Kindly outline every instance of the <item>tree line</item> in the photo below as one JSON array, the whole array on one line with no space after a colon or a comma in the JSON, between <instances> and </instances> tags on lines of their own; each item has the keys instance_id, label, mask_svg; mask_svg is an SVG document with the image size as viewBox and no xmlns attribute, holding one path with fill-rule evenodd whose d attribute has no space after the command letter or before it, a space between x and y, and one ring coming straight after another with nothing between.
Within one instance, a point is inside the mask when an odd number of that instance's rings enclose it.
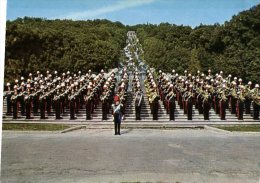
<instances>
[{"instance_id":1,"label":"tree line","mask_svg":"<svg viewBox=\"0 0 260 183\"><path fill-rule=\"evenodd\" d=\"M194 28L187 26L164 23L158 25L150 24L139 24L134 26L124 25L119 22L112 22L108 20L91 20L83 21L61 20L50 20L39 18L31 18L29 17L19 18L13 21L7 21L6 37L5 80L24 75L37 70L44 71L47 69L53 70L54 69L60 72L68 70L73 71L81 70L84 71L91 69L97 72L103 69L107 69L117 67L119 62L122 58L122 51L126 43L126 34L128 30L135 30L140 42L143 47L144 53L142 57L149 66L169 72L174 69L181 74L186 69L193 74L198 70L206 73L209 68L214 72L219 72L221 69L224 73L243 78L244 80L259 83L260 79L260 5L257 6L233 16L231 20L221 25L217 24L211 25L201 25Z\"/></svg>"}]
</instances>

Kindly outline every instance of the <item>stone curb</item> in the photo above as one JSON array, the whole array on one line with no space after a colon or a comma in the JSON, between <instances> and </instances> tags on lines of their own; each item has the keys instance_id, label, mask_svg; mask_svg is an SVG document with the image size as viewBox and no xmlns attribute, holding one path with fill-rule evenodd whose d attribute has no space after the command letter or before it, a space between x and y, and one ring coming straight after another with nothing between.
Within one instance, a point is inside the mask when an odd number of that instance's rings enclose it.
<instances>
[{"instance_id":1,"label":"stone curb","mask_svg":"<svg viewBox=\"0 0 260 183\"><path fill-rule=\"evenodd\" d=\"M76 130L83 129L81 128L86 128L86 125L81 125L79 126L75 126L61 131L60 133L65 133L70 132Z\"/></svg>"},{"instance_id":2,"label":"stone curb","mask_svg":"<svg viewBox=\"0 0 260 183\"><path fill-rule=\"evenodd\" d=\"M214 127L206 125L205 124L204 129L211 130L218 132L227 133L229 134L233 132L221 129Z\"/></svg>"}]
</instances>

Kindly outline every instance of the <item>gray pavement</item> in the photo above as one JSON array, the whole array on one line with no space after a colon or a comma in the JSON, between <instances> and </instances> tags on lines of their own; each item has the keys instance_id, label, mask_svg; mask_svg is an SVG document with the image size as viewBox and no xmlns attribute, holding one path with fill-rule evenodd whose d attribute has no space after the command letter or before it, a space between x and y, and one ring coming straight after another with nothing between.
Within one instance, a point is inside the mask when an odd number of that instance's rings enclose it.
<instances>
[{"instance_id":1,"label":"gray pavement","mask_svg":"<svg viewBox=\"0 0 260 183\"><path fill-rule=\"evenodd\" d=\"M124 129L121 136L114 136L112 129L83 129L63 134L56 132L20 132L4 131L2 142L2 182L95 182L178 182L182 183L191 182L220 182L260 183L260 133L227 133L208 129L200 130L162 130L136 129L130 130Z\"/></svg>"}]
</instances>

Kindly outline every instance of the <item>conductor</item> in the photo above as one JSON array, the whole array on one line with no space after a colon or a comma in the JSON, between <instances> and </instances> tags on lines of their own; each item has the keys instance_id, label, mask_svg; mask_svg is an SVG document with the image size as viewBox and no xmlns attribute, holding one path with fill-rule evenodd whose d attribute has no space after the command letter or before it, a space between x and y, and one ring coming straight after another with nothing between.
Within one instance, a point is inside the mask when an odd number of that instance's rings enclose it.
<instances>
[{"instance_id":1,"label":"conductor","mask_svg":"<svg viewBox=\"0 0 260 183\"><path fill-rule=\"evenodd\" d=\"M114 119L115 135L121 135L120 132L120 128L122 116L122 110L123 104L120 103L119 100L115 100L115 104L112 104L113 113Z\"/></svg>"}]
</instances>

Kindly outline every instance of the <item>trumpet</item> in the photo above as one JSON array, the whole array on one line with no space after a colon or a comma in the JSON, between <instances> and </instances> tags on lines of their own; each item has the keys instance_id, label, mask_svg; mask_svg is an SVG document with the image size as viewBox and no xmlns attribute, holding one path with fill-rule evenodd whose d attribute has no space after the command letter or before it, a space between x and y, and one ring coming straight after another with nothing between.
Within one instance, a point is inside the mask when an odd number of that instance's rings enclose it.
<instances>
[{"instance_id":1,"label":"trumpet","mask_svg":"<svg viewBox=\"0 0 260 183\"><path fill-rule=\"evenodd\" d=\"M67 98L70 100L74 100L75 99L75 95L72 95Z\"/></svg>"},{"instance_id":2,"label":"trumpet","mask_svg":"<svg viewBox=\"0 0 260 183\"><path fill-rule=\"evenodd\" d=\"M55 96L53 100L55 101L60 99L60 95L56 95L58 96Z\"/></svg>"},{"instance_id":3,"label":"trumpet","mask_svg":"<svg viewBox=\"0 0 260 183\"><path fill-rule=\"evenodd\" d=\"M18 93L18 97L24 96L23 95L27 92L25 91L23 92L19 94Z\"/></svg>"},{"instance_id":4,"label":"trumpet","mask_svg":"<svg viewBox=\"0 0 260 183\"><path fill-rule=\"evenodd\" d=\"M17 100L18 96L19 95L12 95L11 98L12 101Z\"/></svg>"},{"instance_id":5,"label":"trumpet","mask_svg":"<svg viewBox=\"0 0 260 183\"><path fill-rule=\"evenodd\" d=\"M95 95L91 94L90 95L85 97L85 101L87 101L91 99L91 98Z\"/></svg>"}]
</instances>

